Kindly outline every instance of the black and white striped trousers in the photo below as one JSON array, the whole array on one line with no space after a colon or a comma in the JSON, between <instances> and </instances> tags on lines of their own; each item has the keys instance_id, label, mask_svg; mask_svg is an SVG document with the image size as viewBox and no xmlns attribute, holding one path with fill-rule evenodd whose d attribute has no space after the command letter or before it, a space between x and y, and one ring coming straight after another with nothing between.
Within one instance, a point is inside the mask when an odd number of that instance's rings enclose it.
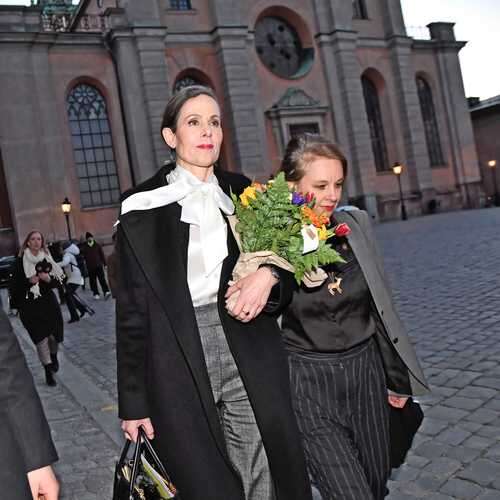
<instances>
[{"instance_id":1,"label":"black and white striped trousers","mask_svg":"<svg viewBox=\"0 0 500 500\"><path fill-rule=\"evenodd\" d=\"M289 353L290 373L294 407L302 437L309 468L314 483L324 500L381 500L387 495L386 483L390 473L389 448L389 412L385 379L381 358L375 342L372 338L362 344L341 353Z\"/></svg>"}]
</instances>

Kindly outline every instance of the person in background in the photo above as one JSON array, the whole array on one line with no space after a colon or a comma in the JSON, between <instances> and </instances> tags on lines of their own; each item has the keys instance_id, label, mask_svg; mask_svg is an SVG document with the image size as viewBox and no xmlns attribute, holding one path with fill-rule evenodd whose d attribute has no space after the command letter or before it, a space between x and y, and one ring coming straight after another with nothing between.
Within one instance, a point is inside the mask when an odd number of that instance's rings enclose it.
<instances>
[{"instance_id":1,"label":"person in background","mask_svg":"<svg viewBox=\"0 0 500 500\"><path fill-rule=\"evenodd\" d=\"M0 308L0 460L2 464L0 468L0 481L1 497L10 500L58 500L59 485L51 466L58 459L46 418L30 372L16 337L5 312Z\"/></svg>"},{"instance_id":2,"label":"person in background","mask_svg":"<svg viewBox=\"0 0 500 500\"><path fill-rule=\"evenodd\" d=\"M71 241L67 241L62 243L63 254L62 259L59 265L63 268L67 278L65 286L66 290L66 301L68 309L70 313L70 318L69 323L77 322L87 312L85 307L76 299L75 295L79 287L83 285L84 280L77 262L76 256L79 255L80 251L77 245Z\"/></svg>"},{"instance_id":3,"label":"person in background","mask_svg":"<svg viewBox=\"0 0 500 500\"><path fill-rule=\"evenodd\" d=\"M296 287L291 302L282 315L282 332L289 354L290 375L295 409L313 481L324 500L382 500L387 493L386 483L390 473L389 409L403 409L409 396L426 394L428 387L411 343L396 310L367 212L361 210L337 211L347 173L347 160L336 145L319 135L305 134L290 139L281 167L287 181L299 192L312 194L315 198L314 210L318 216L327 216L337 233L328 241L346 262L323 266L328 279L317 288Z\"/></svg>"},{"instance_id":4,"label":"person in background","mask_svg":"<svg viewBox=\"0 0 500 500\"><path fill-rule=\"evenodd\" d=\"M100 299L100 296L97 284L97 279L99 282L105 299L109 298L111 295L106 279L104 269L106 261L101 245L95 241L92 233L88 232L85 234L86 242L81 246L81 250L85 259L86 265L88 271L90 287L94 296L94 299Z\"/></svg>"},{"instance_id":5,"label":"person in background","mask_svg":"<svg viewBox=\"0 0 500 500\"><path fill-rule=\"evenodd\" d=\"M65 277L64 272L54 260L45 245L44 237L40 231L35 230L28 233L22 245L18 259L14 267L12 281L12 292L19 311L21 322L28 332L37 349L38 355L45 371L46 381L49 386L57 385L52 373L58 372L59 365L57 357L58 344L63 341L63 320L60 307L53 290L61 284Z\"/></svg>"}]
</instances>

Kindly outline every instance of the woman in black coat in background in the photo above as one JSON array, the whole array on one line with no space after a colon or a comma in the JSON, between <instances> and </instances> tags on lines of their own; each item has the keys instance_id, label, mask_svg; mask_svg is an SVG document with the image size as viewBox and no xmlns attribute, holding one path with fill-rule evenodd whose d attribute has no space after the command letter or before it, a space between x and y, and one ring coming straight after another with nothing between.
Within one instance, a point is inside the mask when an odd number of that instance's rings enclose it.
<instances>
[{"instance_id":1,"label":"woman in black coat in background","mask_svg":"<svg viewBox=\"0 0 500 500\"><path fill-rule=\"evenodd\" d=\"M11 288L11 293L19 313L21 321L36 346L39 358L45 370L46 382L49 386L55 386L56 382L52 374L58 371L58 362L57 358L58 344L63 341L63 320L59 304L53 290L61 284L64 278L64 272L51 256L45 245L45 240L41 232L34 230L29 233L25 239L20 251L19 257L14 266Z\"/></svg>"},{"instance_id":2,"label":"woman in black coat in background","mask_svg":"<svg viewBox=\"0 0 500 500\"><path fill-rule=\"evenodd\" d=\"M220 109L212 90L194 85L177 92L167 104L162 125L162 136L176 154L176 161L161 168L157 174L127 194L123 202L117 233L117 278L116 309L119 412L127 438L135 439L140 425L146 430L184 500L304 500L312 497L291 402L287 364L279 329L275 319L261 312L271 294L279 302L282 283L288 288L291 277L283 275L281 284L272 269L264 267L234 285L239 297L226 309L226 293L239 250L225 218L234 209L228 193L241 193L250 182L242 175L214 170L222 140Z\"/></svg>"}]
</instances>

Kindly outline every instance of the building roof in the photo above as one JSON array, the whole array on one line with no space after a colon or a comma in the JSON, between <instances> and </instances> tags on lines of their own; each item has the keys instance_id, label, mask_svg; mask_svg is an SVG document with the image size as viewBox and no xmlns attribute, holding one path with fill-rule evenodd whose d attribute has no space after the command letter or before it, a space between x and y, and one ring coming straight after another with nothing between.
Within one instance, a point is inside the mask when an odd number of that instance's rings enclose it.
<instances>
[{"instance_id":1,"label":"building roof","mask_svg":"<svg viewBox=\"0 0 500 500\"><path fill-rule=\"evenodd\" d=\"M500 105L500 95L499 95L483 100L477 100L473 98L469 98L470 107L470 111L473 112L489 108L495 107Z\"/></svg>"}]
</instances>

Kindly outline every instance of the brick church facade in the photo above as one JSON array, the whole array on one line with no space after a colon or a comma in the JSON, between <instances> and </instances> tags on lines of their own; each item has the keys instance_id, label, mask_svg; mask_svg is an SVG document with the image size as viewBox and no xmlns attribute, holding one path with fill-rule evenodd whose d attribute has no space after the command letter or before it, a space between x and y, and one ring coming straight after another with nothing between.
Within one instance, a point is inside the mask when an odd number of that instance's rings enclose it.
<instances>
[{"instance_id":1,"label":"brick church facade","mask_svg":"<svg viewBox=\"0 0 500 500\"><path fill-rule=\"evenodd\" d=\"M319 132L334 139L348 155L350 168L346 189L346 202L357 204L383 220L399 216L398 184L390 167L397 161L404 166L401 181L409 215L419 215L440 206L442 210L478 206L481 202L480 174L470 117L462 81L458 55L465 42L456 41L452 23L431 22L427 39L408 37L399 0L291 0L276 2L269 0L82 0L76 7L66 0L43 0L33 7L0 6L0 255L11 253L32 227L40 228L51 241L66 237L66 226L60 203L67 196L72 204L70 223L73 237L89 231L108 242L117 216L119 193L152 174L170 157L158 131L166 99L177 89L196 81L214 87L222 106L225 138L220 166L263 181L277 169L285 144L293 134L303 131Z\"/></svg>"}]
</instances>

